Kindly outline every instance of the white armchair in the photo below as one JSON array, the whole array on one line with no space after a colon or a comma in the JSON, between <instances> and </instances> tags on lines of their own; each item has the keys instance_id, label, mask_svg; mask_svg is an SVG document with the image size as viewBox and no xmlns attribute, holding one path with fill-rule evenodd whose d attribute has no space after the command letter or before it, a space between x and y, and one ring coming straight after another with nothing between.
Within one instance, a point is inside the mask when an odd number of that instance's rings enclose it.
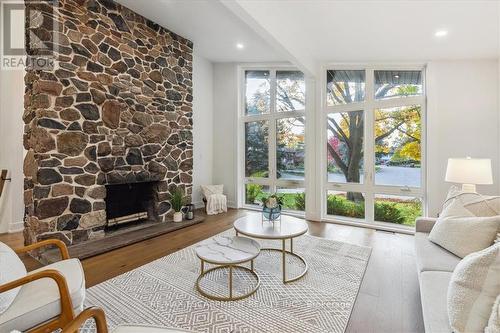
<instances>
[{"instance_id":1,"label":"white armchair","mask_svg":"<svg viewBox=\"0 0 500 333\"><path fill-rule=\"evenodd\" d=\"M227 199L223 192L223 185L202 185L201 188L203 196L203 201L205 204L206 211L208 215L212 215L224 212L227 212Z\"/></svg>"},{"instance_id":2,"label":"white armchair","mask_svg":"<svg viewBox=\"0 0 500 333\"><path fill-rule=\"evenodd\" d=\"M14 251L0 241L0 292L0 332L10 332L14 330L33 332L50 332L65 326L74 319L76 313L82 312L85 295L85 283L84 272L79 260L70 258L66 245L61 240L49 239L22 248ZM22 271L24 266L17 254L34 250L47 245L54 245L59 248L62 260L30 272ZM20 272L13 278L12 271L14 267Z\"/></svg>"}]
</instances>

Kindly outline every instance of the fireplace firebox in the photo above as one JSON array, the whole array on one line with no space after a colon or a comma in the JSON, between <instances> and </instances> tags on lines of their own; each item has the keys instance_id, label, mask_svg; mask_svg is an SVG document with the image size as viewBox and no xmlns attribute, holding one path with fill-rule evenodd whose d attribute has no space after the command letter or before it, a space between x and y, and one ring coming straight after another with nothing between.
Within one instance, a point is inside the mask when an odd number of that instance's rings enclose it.
<instances>
[{"instance_id":1,"label":"fireplace firebox","mask_svg":"<svg viewBox=\"0 0 500 333\"><path fill-rule=\"evenodd\" d=\"M154 222L159 221L158 213L155 208L156 204L154 188L157 182L141 182L139 183L130 183L124 184L106 185L106 214L107 222L106 227L118 227L125 224L133 222Z\"/></svg>"}]
</instances>

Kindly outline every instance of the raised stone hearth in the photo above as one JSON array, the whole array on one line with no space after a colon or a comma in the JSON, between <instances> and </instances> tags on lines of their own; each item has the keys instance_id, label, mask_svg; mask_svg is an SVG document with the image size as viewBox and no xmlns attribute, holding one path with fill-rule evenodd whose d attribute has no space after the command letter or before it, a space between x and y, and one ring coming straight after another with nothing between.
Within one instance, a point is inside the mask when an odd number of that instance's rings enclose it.
<instances>
[{"instance_id":1,"label":"raised stone hearth","mask_svg":"<svg viewBox=\"0 0 500 333\"><path fill-rule=\"evenodd\" d=\"M125 246L152 238L200 223L205 220L205 214L202 212L197 212L194 220L186 220L180 223L156 223L148 222L130 225L127 228L113 229L107 233L105 238L91 240L69 246L69 253L72 258L84 259L90 257L116 249ZM60 253L57 249L53 249L44 253L41 258L44 263L50 263L59 260Z\"/></svg>"},{"instance_id":2,"label":"raised stone hearth","mask_svg":"<svg viewBox=\"0 0 500 333\"><path fill-rule=\"evenodd\" d=\"M55 45L55 65L53 69L41 70L28 69L25 78L26 87L24 120L25 124L24 146L27 152L24 164L26 217L25 222L25 241L31 243L47 238L58 238L71 245L106 236L104 229L106 222L106 185L142 182L154 182L154 212L158 222L168 222L171 209L169 200L172 190L179 187L185 190L188 200L191 196L193 163L192 138L192 43L111 0L59 0L57 8L49 8L26 1L26 7L35 6L42 12L43 23L33 28L27 19L27 30L45 38L45 42ZM37 56L27 45L28 55ZM55 17L56 24L52 24L51 17Z\"/></svg>"}]
</instances>

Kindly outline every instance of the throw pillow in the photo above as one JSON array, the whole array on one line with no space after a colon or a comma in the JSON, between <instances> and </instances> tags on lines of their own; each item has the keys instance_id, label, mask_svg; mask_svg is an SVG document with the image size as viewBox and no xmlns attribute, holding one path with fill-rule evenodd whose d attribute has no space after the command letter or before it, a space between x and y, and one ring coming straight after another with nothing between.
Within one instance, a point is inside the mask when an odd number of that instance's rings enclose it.
<instances>
[{"instance_id":1,"label":"throw pillow","mask_svg":"<svg viewBox=\"0 0 500 333\"><path fill-rule=\"evenodd\" d=\"M483 332L488 323L493 305L497 297L500 293L500 244L494 244L486 249L469 255L459 262L452 275L448 289L447 298L447 307L450 324L453 331L457 333L472 332Z\"/></svg>"},{"instance_id":2,"label":"throw pillow","mask_svg":"<svg viewBox=\"0 0 500 333\"><path fill-rule=\"evenodd\" d=\"M0 285L4 284L23 277L27 275L26 269L24 265L16 253L8 246L0 241ZM11 305L18 293L21 287L16 288L6 292L0 293L0 315Z\"/></svg>"},{"instance_id":3,"label":"throw pillow","mask_svg":"<svg viewBox=\"0 0 500 333\"><path fill-rule=\"evenodd\" d=\"M464 207L471 212L476 216L491 216L500 215L500 197L492 197L486 196L482 197L470 201L464 204Z\"/></svg>"},{"instance_id":4,"label":"throw pillow","mask_svg":"<svg viewBox=\"0 0 500 333\"><path fill-rule=\"evenodd\" d=\"M486 327L484 332L487 333L500 333L500 294L499 294L494 303L490 318L489 318L487 327Z\"/></svg>"},{"instance_id":5,"label":"throw pillow","mask_svg":"<svg viewBox=\"0 0 500 333\"><path fill-rule=\"evenodd\" d=\"M500 196L488 196L477 193L464 192L459 188L453 184L449 190L445 201L443 205L443 210L447 208L451 203L459 202L460 203L475 216L491 216L500 215Z\"/></svg>"},{"instance_id":6,"label":"throw pillow","mask_svg":"<svg viewBox=\"0 0 500 333\"><path fill-rule=\"evenodd\" d=\"M500 228L500 216L486 217L477 217L461 205L460 201L453 201L444 209L428 236L429 240L462 258L471 253L482 250L488 247L493 243Z\"/></svg>"}]
</instances>

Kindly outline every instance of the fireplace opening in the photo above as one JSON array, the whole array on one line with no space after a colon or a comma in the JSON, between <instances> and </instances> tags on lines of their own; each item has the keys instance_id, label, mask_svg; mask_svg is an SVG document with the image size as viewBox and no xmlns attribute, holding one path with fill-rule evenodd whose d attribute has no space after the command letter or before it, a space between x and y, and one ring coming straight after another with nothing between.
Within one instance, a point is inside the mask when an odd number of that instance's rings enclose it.
<instances>
[{"instance_id":1,"label":"fireplace opening","mask_svg":"<svg viewBox=\"0 0 500 333\"><path fill-rule=\"evenodd\" d=\"M135 222L139 222L158 221L158 215L155 208L154 186L157 182L142 182L140 183L133 183L110 185L106 185L107 192L105 201L106 205L107 228L114 227L118 227Z\"/></svg>"}]
</instances>

